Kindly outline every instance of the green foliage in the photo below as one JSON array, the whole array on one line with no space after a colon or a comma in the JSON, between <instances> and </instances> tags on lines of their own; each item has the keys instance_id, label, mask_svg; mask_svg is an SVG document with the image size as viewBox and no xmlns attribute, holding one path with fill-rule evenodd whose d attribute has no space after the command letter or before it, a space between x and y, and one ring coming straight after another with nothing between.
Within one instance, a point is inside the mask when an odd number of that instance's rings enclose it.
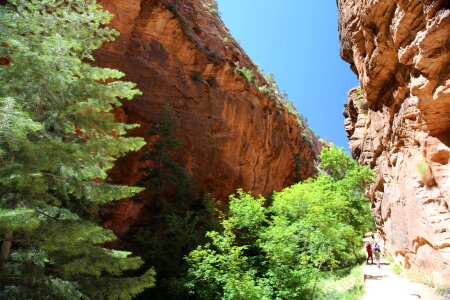
<instances>
[{"instance_id":1,"label":"green foliage","mask_svg":"<svg viewBox=\"0 0 450 300\"><path fill-rule=\"evenodd\" d=\"M401 265L397 264L394 264L391 266L391 270L394 271L392 272L398 275L402 273L403 271L403 267L402 269Z\"/></svg>"},{"instance_id":2,"label":"green foliage","mask_svg":"<svg viewBox=\"0 0 450 300\"><path fill-rule=\"evenodd\" d=\"M194 36L194 32L197 35L201 34L202 30L197 24L194 24L184 17L182 9L181 11L176 2L172 3L163 3L164 7L173 14L178 21L181 27L181 29L185 37L191 42L200 50L206 52L206 58L211 62L216 65L223 63L226 59L220 56L216 53L210 50L208 46L201 43L201 38L200 40ZM211 6L206 5L206 7L211 8L211 12L215 15L214 9L218 9L214 4ZM216 15L219 16L218 10Z\"/></svg>"},{"instance_id":3,"label":"green foliage","mask_svg":"<svg viewBox=\"0 0 450 300\"><path fill-rule=\"evenodd\" d=\"M437 294L442 296L446 296L450 294L450 287L443 285L439 285L441 286L435 286L435 290Z\"/></svg>"},{"instance_id":4,"label":"green foliage","mask_svg":"<svg viewBox=\"0 0 450 300\"><path fill-rule=\"evenodd\" d=\"M240 67L238 60L235 64L235 71L238 73L246 80L247 86L252 86L253 84L253 80L255 76L254 71L245 67Z\"/></svg>"},{"instance_id":5,"label":"green foliage","mask_svg":"<svg viewBox=\"0 0 450 300\"><path fill-rule=\"evenodd\" d=\"M209 7L211 7L211 11L212 13L217 15L219 14L218 9L218 4L216 1Z\"/></svg>"},{"instance_id":6,"label":"green foliage","mask_svg":"<svg viewBox=\"0 0 450 300\"><path fill-rule=\"evenodd\" d=\"M301 135L307 143L312 144L312 137L315 135L309 127L303 127L305 128L301 128Z\"/></svg>"},{"instance_id":7,"label":"green foliage","mask_svg":"<svg viewBox=\"0 0 450 300\"><path fill-rule=\"evenodd\" d=\"M356 100L356 106L360 109L367 110L367 102L364 98L360 98Z\"/></svg>"},{"instance_id":8,"label":"green foliage","mask_svg":"<svg viewBox=\"0 0 450 300\"><path fill-rule=\"evenodd\" d=\"M354 102L359 111L368 109L367 102L367 101L364 96L363 92L361 88L357 88L355 94L356 96Z\"/></svg>"},{"instance_id":9,"label":"green foliage","mask_svg":"<svg viewBox=\"0 0 450 300\"><path fill-rule=\"evenodd\" d=\"M363 96L363 92L361 88L359 86L356 90L356 94L358 97L362 97Z\"/></svg>"},{"instance_id":10,"label":"green foliage","mask_svg":"<svg viewBox=\"0 0 450 300\"><path fill-rule=\"evenodd\" d=\"M109 80L121 78L124 74L116 70L94 67L86 62L92 58L92 51L113 38L117 32L105 26L111 18L110 14L101 8L92 0L74 0L70 1L42 0L23 1L11 0L0 6L0 57L9 57L9 65L0 67L0 180L0 235L13 238L11 252L4 251L7 261L2 263L2 277L0 297L11 299L105 299L129 299L144 289L154 284L153 271L149 270L138 278L120 278L122 272L139 268L143 261L125 252L106 249L100 245L116 239L112 232L99 226L96 217L101 204L133 195L142 188L111 185L104 181L116 158L129 151L141 148L144 144L143 139L123 137L126 131L137 126L114 122L113 108L122 105L118 99L130 99L140 93L133 83ZM9 243L8 238L2 244Z\"/></svg>"},{"instance_id":11,"label":"green foliage","mask_svg":"<svg viewBox=\"0 0 450 300\"><path fill-rule=\"evenodd\" d=\"M260 85L258 81L254 82L259 92L264 94L270 98L275 99L277 108L281 108L282 105L287 109L289 113L296 116L298 120L299 129L300 129L302 137L309 143L312 144L312 139L315 135L309 127L307 118L298 112L293 102L288 99L287 93L280 93L278 85L275 78L273 74L262 74L267 84L265 85ZM262 71L259 72L262 73Z\"/></svg>"},{"instance_id":12,"label":"green foliage","mask_svg":"<svg viewBox=\"0 0 450 300\"><path fill-rule=\"evenodd\" d=\"M431 278L429 274L422 272L418 269L408 269L402 270L401 266L399 264L400 270L398 273L399 275L403 270L407 279L413 282L418 282L426 285L430 287L431 288L433 288L438 295L446 296L446 295L450 294L450 288L448 285L444 285L441 283L437 283Z\"/></svg>"},{"instance_id":13,"label":"green foliage","mask_svg":"<svg viewBox=\"0 0 450 300\"><path fill-rule=\"evenodd\" d=\"M425 173L427 170L428 166L427 162L423 161L422 161L417 164L417 172L421 174L425 174Z\"/></svg>"},{"instance_id":14,"label":"green foliage","mask_svg":"<svg viewBox=\"0 0 450 300\"><path fill-rule=\"evenodd\" d=\"M188 178L189 176L184 172L183 168L173 161L173 150L181 146L185 141L176 137L178 126L175 119L174 112L169 106L165 106L159 114L156 125L150 128L148 133L150 137L156 137L156 139L152 144L148 146L146 153L140 158L140 162L148 162L149 165L140 169L145 175L139 180L139 185L147 188L151 192L154 199L165 199L169 197L168 193L175 191L176 196L184 196L186 191L191 188Z\"/></svg>"},{"instance_id":15,"label":"green foliage","mask_svg":"<svg viewBox=\"0 0 450 300\"><path fill-rule=\"evenodd\" d=\"M274 195L270 206L262 197L256 198L238 189L237 195L230 196L229 212L222 219L223 231L211 231L206 234L212 241L191 252L187 258L190 265L189 273L190 279L188 286L195 295L202 299L305 299L312 297L315 283L324 271L334 270L352 265L359 259L356 248L360 246L360 236L372 227L373 219L364 191L366 186L373 178L373 174L368 168L357 165L339 148L333 146L328 149L324 149L320 157L322 161L320 167L327 168L328 173L322 172L317 178L296 184Z\"/></svg>"},{"instance_id":16,"label":"green foliage","mask_svg":"<svg viewBox=\"0 0 450 300\"><path fill-rule=\"evenodd\" d=\"M275 100L275 104L277 109L277 113L281 114L280 108L285 107L289 113L297 117L299 128L301 132L302 137L310 144L312 144L312 139L315 135L309 127L307 118L298 112L293 102L288 99L287 93L280 93L278 85L275 78L273 74L264 74L263 71L258 68L258 73L264 77L266 84L261 85L260 81L256 77L255 73L252 70L245 67L241 67L238 60L235 64L235 72L240 73L245 79L247 83L247 86L255 86L258 91L271 99Z\"/></svg>"},{"instance_id":17,"label":"green foliage","mask_svg":"<svg viewBox=\"0 0 450 300\"><path fill-rule=\"evenodd\" d=\"M164 5L166 9L170 11L175 17L179 22L182 30L186 37L191 41L195 43L197 43L192 35L193 27L179 11L176 5L177 4L165 3Z\"/></svg>"},{"instance_id":18,"label":"green foliage","mask_svg":"<svg viewBox=\"0 0 450 300\"><path fill-rule=\"evenodd\" d=\"M416 161L416 169L418 176L419 174L420 181L428 186L432 186L434 183L434 177L430 167L429 164L425 158L421 157Z\"/></svg>"},{"instance_id":19,"label":"green foliage","mask_svg":"<svg viewBox=\"0 0 450 300\"><path fill-rule=\"evenodd\" d=\"M148 131L151 142L141 160L147 166L140 169L145 173L138 184L148 190L136 197L145 203L142 213L145 218L141 218L139 222L133 225L135 231L129 233L125 239L136 249L143 258L148 266L154 266L157 273L158 286L144 292L139 299L187 299L188 295L185 285L186 280L187 266L183 257L196 247L205 242L205 232L217 227L215 219L215 211L212 198L207 196L197 196L194 192L195 186L189 176L180 165L175 162L175 151L183 144L183 140L176 137L178 129L174 111L167 105L160 113L156 124Z\"/></svg>"},{"instance_id":20,"label":"green foliage","mask_svg":"<svg viewBox=\"0 0 450 300\"><path fill-rule=\"evenodd\" d=\"M358 166L356 162L347 155L345 155L342 148L339 148L334 145L328 148L326 146L322 151L321 156L320 154L321 163L319 164L319 168L326 169L328 170L330 175L333 179L338 180L342 179Z\"/></svg>"},{"instance_id":21,"label":"green foliage","mask_svg":"<svg viewBox=\"0 0 450 300\"><path fill-rule=\"evenodd\" d=\"M210 12L214 15L219 17L219 15L220 17L218 4L215 0L213 3L209 4L207 4L207 7Z\"/></svg>"},{"instance_id":22,"label":"green foliage","mask_svg":"<svg viewBox=\"0 0 450 300\"><path fill-rule=\"evenodd\" d=\"M361 299L361 296L365 293L364 274L362 265L352 268L348 274L343 276L332 274L328 277L326 277L317 284L321 287L316 299L325 300L339 300L343 299L348 300L357 300Z\"/></svg>"}]
</instances>

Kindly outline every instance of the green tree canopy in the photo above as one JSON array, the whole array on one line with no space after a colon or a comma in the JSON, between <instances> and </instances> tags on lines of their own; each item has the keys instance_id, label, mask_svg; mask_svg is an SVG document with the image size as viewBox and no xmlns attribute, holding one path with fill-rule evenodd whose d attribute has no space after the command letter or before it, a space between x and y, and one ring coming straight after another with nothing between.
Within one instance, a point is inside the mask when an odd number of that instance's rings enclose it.
<instances>
[{"instance_id":1,"label":"green tree canopy","mask_svg":"<svg viewBox=\"0 0 450 300\"><path fill-rule=\"evenodd\" d=\"M27 1L9 0L6 5L0 5L0 58L8 58L9 64L0 68L0 177L0 234L5 237L2 244L1 297L9 299L104 299L127 299L154 284L153 271L149 270L141 277L121 278L122 271L139 268L143 261L127 252L106 249L101 245L116 238L112 232L99 226L96 214L102 204L133 195L142 190L140 188L107 184L107 171L113 166L114 160L129 151L140 149L145 143L142 138L123 137L126 131L137 126L114 122L113 108L121 105L119 99L131 99L139 93L134 83L118 81L124 74L116 70L91 66L87 61L92 60L92 51L113 38L118 33L105 26L112 16L91 0L33 0Z\"/></svg>"},{"instance_id":2,"label":"green tree canopy","mask_svg":"<svg viewBox=\"0 0 450 300\"><path fill-rule=\"evenodd\" d=\"M363 190L372 179L373 175L369 168L357 165L338 147L323 148L321 156L322 163L318 166L327 168L328 172L321 172L317 178L304 181L275 194L271 205L262 197L257 198L238 189L237 195L230 196L229 214L222 220L223 231L211 231L206 234L212 241L191 252L187 258L190 265L189 274L191 280L188 287L201 299L305 299L310 298L314 288L314 282L320 271L334 269L353 264L356 260L354 247L359 244L360 236L373 226L373 217Z\"/></svg>"}]
</instances>

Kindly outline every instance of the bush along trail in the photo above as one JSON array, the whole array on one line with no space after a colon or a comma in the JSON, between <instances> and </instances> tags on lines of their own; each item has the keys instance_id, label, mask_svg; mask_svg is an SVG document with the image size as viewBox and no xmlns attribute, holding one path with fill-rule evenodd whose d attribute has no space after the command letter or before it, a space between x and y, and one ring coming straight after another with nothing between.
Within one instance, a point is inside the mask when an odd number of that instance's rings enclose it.
<instances>
[{"instance_id":1,"label":"bush along trail","mask_svg":"<svg viewBox=\"0 0 450 300\"><path fill-rule=\"evenodd\" d=\"M210 231L206 234L211 241L189 253L187 260L190 266L188 287L197 298L208 299L314 299L336 294L338 292L360 294L361 289L355 285L349 286L349 290L337 291L331 289L323 290L326 281L344 279L364 256L355 251L360 247L360 236L373 226L373 217L368 207L364 192L367 183L371 181L373 175L369 168L360 166L339 148L333 146L322 149L320 167L323 171L315 178L301 182L273 195L269 200L238 190L237 195L231 195L228 210L222 213L221 220L222 230Z\"/></svg>"}]
</instances>

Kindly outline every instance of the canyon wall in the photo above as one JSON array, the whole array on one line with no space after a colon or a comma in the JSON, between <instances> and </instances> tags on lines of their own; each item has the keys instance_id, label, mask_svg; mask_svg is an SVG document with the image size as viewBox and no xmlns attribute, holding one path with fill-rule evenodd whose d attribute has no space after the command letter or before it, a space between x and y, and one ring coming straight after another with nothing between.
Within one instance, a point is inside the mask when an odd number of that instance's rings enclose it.
<instances>
[{"instance_id":1,"label":"canyon wall","mask_svg":"<svg viewBox=\"0 0 450 300\"><path fill-rule=\"evenodd\" d=\"M395 0L338 0L341 55L344 60L351 64L351 69L359 76L360 86L349 92L349 100L344 112L346 129L351 153L361 163L373 166L377 176L368 193L375 216L377 228L385 241L387 251L405 266L427 274L437 283L450 285L450 162L450 10L448 1Z\"/></svg>"},{"instance_id":2,"label":"canyon wall","mask_svg":"<svg viewBox=\"0 0 450 300\"><path fill-rule=\"evenodd\" d=\"M299 126L298 117L292 114L274 98L258 91L257 87L267 83L254 64L230 34L220 19L215 2L208 0L179 0L175 1L145 0L99 0L100 4L115 15L110 26L120 31L120 36L113 42L106 45L95 53L95 64L122 70L126 75L125 80L135 82L143 93L132 101L124 101L123 106L116 113L118 120L142 125L130 134L145 137L147 130L154 123L159 110L169 103L175 111L180 128L179 136L186 141L177 155L177 160L193 177L202 192L211 193L217 200L224 200L238 188L264 195L292 184L294 178L307 178L313 176L316 153L320 151L319 142L305 124ZM126 199L119 202L105 222L106 226L118 233L125 232L133 221L140 217L141 203ZM141 176L139 171L141 151L120 159L111 173L112 182L124 184L134 184ZM237 64L254 72L255 76L249 83L236 69Z\"/></svg>"}]
</instances>

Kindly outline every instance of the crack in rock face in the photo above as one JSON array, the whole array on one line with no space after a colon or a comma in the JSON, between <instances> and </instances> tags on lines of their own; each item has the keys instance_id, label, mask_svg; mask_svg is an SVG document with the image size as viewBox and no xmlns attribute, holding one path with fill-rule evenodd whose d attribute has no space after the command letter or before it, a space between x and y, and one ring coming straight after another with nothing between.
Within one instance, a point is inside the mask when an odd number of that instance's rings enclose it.
<instances>
[{"instance_id":1,"label":"crack in rock face","mask_svg":"<svg viewBox=\"0 0 450 300\"><path fill-rule=\"evenodd\" d=\"M450 167L449 163L450 153L450 9L446 0L422 1L418 0L404 1L381 0L376 1L338 0L339 14L339 26L342 58L350 64L360 81L360 87L351 90L344 110L345 124L351 153L359 163L373 166L377 174L377 180L367 191L375 214L376 224L392 254L397 253L408 267L415 268L427 273L437 283L450 284Z\"/></svg>"}]
</instances>

